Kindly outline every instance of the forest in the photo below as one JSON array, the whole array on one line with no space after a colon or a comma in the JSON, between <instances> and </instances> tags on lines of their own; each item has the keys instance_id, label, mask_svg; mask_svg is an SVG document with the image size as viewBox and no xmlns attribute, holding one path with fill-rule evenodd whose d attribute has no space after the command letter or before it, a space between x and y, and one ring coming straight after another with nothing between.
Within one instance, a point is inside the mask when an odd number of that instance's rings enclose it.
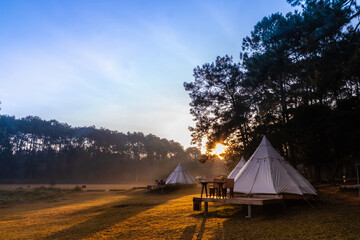
<instances>
[{"instance_id":1,"label":"forest","mask_svg":"<svg viewBox=\"0 0 360 240\"><path fill-rule=\"evenodd\" d=\"M155 179L165 179L180 161L195 174L202 174L200 164L196 159L201 155L197 148L189 148L185 149L178 143L172 140L162 139L152 134L146 135L140 132L123 133L102 128L98 129L93 126L89 127L72 127L65 123L61 123L55 120L46 121L34 116L17 119L12 116L0 115L0 181L4 183L18 182L35 182L52 184L61 183L76 183L80 182L91 183L122 183L149 182Z\"/></svg>"},{"instance_id":2,"label":"forest","mask_svg":"<svg viewBox=\"0 0 360 240\"><path fill-rule=\"evenodd\" d=\"M295 10L285 15L278 13L265 17L255 25L251 34L243 39L239 61L234 61L233 57L225 56L216 58L214 62L204 64L194 69L194 81L184 83L185 90L189 93L191 110L196 126L189 128L192 133L192 142L199 145L206 139L207 153L199 159L203 162L212 161L211 149L219 142L229 147L223 157L237 161L242 155L249 158L265 134L285 159L295 166L301 166L306 176L314 181L331 180L343 175L354 176L356 164L360 162L360 40L359 24L360 6L353 0L308 0L304 1L288 0Z\"/></svg>"}]
</instances>

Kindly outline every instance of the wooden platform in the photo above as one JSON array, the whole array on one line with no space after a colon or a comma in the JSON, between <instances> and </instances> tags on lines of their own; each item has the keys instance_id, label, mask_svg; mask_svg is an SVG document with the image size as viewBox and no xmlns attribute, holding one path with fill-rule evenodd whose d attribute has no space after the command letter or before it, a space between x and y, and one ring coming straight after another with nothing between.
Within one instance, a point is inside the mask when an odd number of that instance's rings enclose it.
<instances>
[{"instance_id":1,"label":"wooden platform","mask_svg":"<svg viewBox=\"0 0 360 240\"><path fill-rule=\"evenodd\" d=\"M161 193L165 192L164 191L165 185L157 186L159 185L147 185L147 187L146 187L148 192L159 189L161 189Z\"/></svg>"},{"instance_id":2,"label":"wooden platform","mask_svg":"<svg viewBox=\"0 0 360 240\"><path fill-rule=\"evenodd\" d=\"M349 184L347 185L339 185L338 187L340 192L341 191L354 191L358 190L360 186L357 184Z\"/></svg>"},{"instance_id":3,"label":"wooden platform","mask_svg":"<svg viewBox=\"0 0 360 240\"><path fill-rule=\"evenodd\" d=\"M197 199L201 199L202 202L215 202L231 204L248 205L266 205L273 204L282 203L282 199L278 198L263 198L237 197L235 198L225 198L227 199L219 198L199 198Z\"/></svg>"},{"instance_id":4,"label":"wooden platform","mask_svg":"<svg viewBox=\"0 0 360 240\"><path fill-rule=\"evenodd\" d=\"M246 197L224 198L205 198L195 197L193 198L194 210L198 209L201 210L201 202L204 202L204 215L206 215L208 211L208 203L211 202L215 202L229 204L248 205L248 216L246 217L250 218L251 216L251 206L254 205L260 205L260 206L264 205L279 204L283 203L284 200L281 198L270 196L268 197ZM196 204L200 204L200 206L195 206Z\"/></svg>"}]
</instances>

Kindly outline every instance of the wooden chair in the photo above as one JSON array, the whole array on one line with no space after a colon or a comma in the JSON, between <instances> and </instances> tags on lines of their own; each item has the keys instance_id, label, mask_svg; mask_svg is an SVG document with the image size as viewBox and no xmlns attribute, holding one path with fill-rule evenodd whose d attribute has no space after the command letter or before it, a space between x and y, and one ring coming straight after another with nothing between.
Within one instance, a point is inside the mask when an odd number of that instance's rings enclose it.
<instances>
[{"instance_id":1,"label":"wooden chair","mask_svg":"<svg viewBox=\"0 0 360 240\"><path fill-rule=\"evenodd\" d=\"M221 196L222 198L226 198L227 196L227 189L226 182L221 189Z\"/></svg>"},{"instance_id":2,"label":"wooden chair","mask_svg":"<svg viewBox=\"0 0 360 240\"><path fill-rule=\"evenodd\" d=\"M210 197L214 196L212 197L216 197L218 196L218 192L219 186L217 183L213 183L209 186L208 190L209 188L209 195Z\"/></svg>"},{"instance_id":3,"label":"wooden chair","mask_svg":"<svg viewBox=\"0 0 360 240\"><path fill-rule=\"evenodd\" d=\"M226 181L222 190L223 190L223 194L226 198L227 193L227 189L229 189L229 198L235 197L234 196L234 190L233 192L234 186L234 179L226 179Z\"/></svg>"},{"instance_id":4,"label":"wooden chair","mask_svg":"<svg viewBox=\"0 0 360 240\"><path fill-rule=\"evenodd\" d=\"M224 195L223 192L224 183L225 181L223 177L218 177L214 179L214 182L217 182L217 186L218 190L217 189L217 194L216 196L220 198L222 197L227 195L226 194Z\"/></svg>"}]
</instances>

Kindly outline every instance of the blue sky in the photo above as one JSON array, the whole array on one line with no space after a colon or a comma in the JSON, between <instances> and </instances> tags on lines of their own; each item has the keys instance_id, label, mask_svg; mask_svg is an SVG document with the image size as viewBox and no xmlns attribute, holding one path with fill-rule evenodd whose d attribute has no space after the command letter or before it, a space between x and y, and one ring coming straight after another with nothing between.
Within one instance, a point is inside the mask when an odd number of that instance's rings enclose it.
<instances>
[{"instance_id":1,"label":"blue sky","mask_svg":"<svg viewBox=\"0 0 360 240\"><path fill-rule=\"evenodd\" d=\"M20 117L35 115L47 120L54 119L75 126L89 126L93 125L123 132L141 131L177 141L186 147L190 146L190 133L187 128L193 124L189 109L190 98L183 88L183 82L193 81L193 69L198 65L214 61L216 56L231 55L238 61L242 39L250 33L256 23L264 17L276 12L286 13L293 10L286 0L230 1L184 1L130 0L126 1L54 0L0 0L0 89L1 113Z\"/></svg>"}]
</instances>

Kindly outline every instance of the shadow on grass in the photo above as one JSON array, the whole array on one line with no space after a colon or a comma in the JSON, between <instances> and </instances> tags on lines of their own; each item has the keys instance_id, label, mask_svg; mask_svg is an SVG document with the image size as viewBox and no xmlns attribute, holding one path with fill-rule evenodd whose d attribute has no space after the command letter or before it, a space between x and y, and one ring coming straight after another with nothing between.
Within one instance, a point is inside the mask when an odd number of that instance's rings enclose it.
<instances>
[{"instance_id":1,"label":"shadow on grass","mask_svg":"<svg viewBox=\"0 0 360 240\"><path fill-rule=\"evenodd\" d=\"M205 231L205 226L207 218L205 217L204 216L202 222L200 226L199 233L197 235L197 240L201 240L203 235Z\"/></svg>"},{"instance_id":2,"label":"shadow on grass","mask_svg":"<svg viewBox=\"0 0 360 240\"><path fill-rule=\"evenodd\" d=\"M99 214L90 217L84 221L70 227L54 233L41 239L43 240L58 239L80 239L92 236L94 234L102 231L131 217L174 199L182 197L187 195L187 193L181 194L177 193L160 195L154 194L147 194L143 192L141 193L129 194L129 198L107 205L90 208L85 211L79 211L78 214L99 212ZM191 229L187 230L191 232Z\"/></svg>"},{"instance_id":3,"label":"shadow on grass","mask_svg":"<svg viewBox=\"0 0 360 240\"><path fill-rule=\"evenodd\" d=\"M245 217L246 215L246 209L240 205L235 205L215 204L209 204L209 210L206 216L208 218L230 218ZM200 218L204 218L204 213L205 212L201 211L190 215L191 217Z\"/></svg>"},{"instance_id":4,"label":"shadow on grass","mask_svg":"<svg viewBox=\"0 0 360 240\"><path fill-rule=\"evenodd\" d=\"M194 234L195 234L196 229L196 225L190 225L192 226L187 226L184 230L182 234L179 239L180 240L190 240L192 239Z\"/></svg>"},{"instance_id":5,"label":"shadow on grass","mask_svg":"<svg viewBox=\"0 0 360 240\"><path fill-rule=\"evenodd\" d=\"M305 211L321 210L314 202L311 206L303 200L292 200L287 202L284 204L279 204L259 206L254 205L251 207L252 213L252 218L260 220L266 220L286 218L290 216L294 216L299 213ZM237 205L215 204L209 204L209 210L206 216L208 218L224 218L231 219L236 218L241 219L245 219L248 214L247 211L247 205ZM205 215L202 211L191 215L192 217L201 218Z\"/></svg>"},{"instance_id":6,"label":"shadow on grass","mask_svg":"<svg viewBox=\"0 0 360 240\"><path fill-rule=\"evenodd\" d=\"M193 239L194 234L196 233L196 229L197 225L195 224L196 225L187 226L184 230L182 234L179 238L179 240L189 240ZM197 240L201 240L205 231L205 227L207 218L205 217L203 217L198 233L196 234L196 238Z\"/></svg>"},{"instance_id":7,"label":"shadow on grass","mask_svg":"<svg viewBox=\"0 0 360 240\"><path fill-rule=\"evenodd\" d=\"M295 201L286 203L286 209L281 205L275 205L253 208L253 218L247 220L245 217L239 218L228 218L223 224L224 239L315 239L358 239L359 234L358 221L358 214L360 210L359 205L356 207L343 202L328 204L318 208L314 203L312 208L306 201Z\"/></svg>"}]
</instances>

